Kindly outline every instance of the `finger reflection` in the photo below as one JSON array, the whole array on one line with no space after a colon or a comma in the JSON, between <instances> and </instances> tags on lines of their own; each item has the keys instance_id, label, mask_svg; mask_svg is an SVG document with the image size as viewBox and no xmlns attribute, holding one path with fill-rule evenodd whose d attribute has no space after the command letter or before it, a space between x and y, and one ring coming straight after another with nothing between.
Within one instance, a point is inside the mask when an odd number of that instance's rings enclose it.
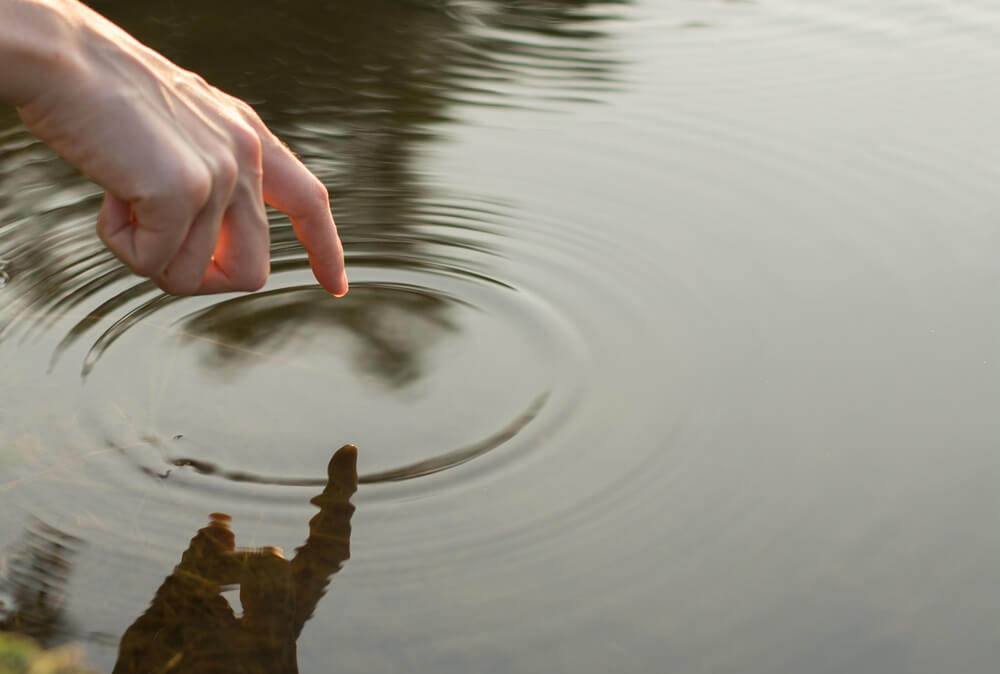
<instances>
[{"instance_id":1,"label":"finger reflection","mask_svg":"<svg viewBox=\"0 0 1000 674\"><path fill-rule=\"evenodd\" d=\"M172 671L198 672L297 672L296 640L324 594L332 577L350 556L351 519L355 507L349 502L357 487L357 448L347 444L336 452L328 465L328 481L322 492L310 501L321 510L309 521L309 536L290 561L279 548L237 548L230 516L216 512L192 539L179 564L158 589L148 610L122 636L114 674ZM243 612L239 618L221 593L237 584Z\"/></svg>"}]
</instances>

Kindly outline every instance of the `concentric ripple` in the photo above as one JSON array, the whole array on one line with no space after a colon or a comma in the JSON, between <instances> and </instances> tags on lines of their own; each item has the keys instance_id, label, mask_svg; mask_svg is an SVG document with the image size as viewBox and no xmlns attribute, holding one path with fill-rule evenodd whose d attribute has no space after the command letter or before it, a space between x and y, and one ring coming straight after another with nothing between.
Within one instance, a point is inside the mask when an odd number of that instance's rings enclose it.
<instances>
[{"instance_id":1,"label":"concentric ripple","mask_svg":"<svg viewBox=\"0 0 1000 674\"><path fill-rule=\"evenodd\" d=\"M344 671L761 672L927 671L978 674L996 664L997 602L981 588L1000 586L996 512L1000 342L997 204L1000 98L988 85L998 62L997 8L984 0L603 2L502 0L327 2L295 0L269 8L267 25L235 1L120 5L117 17L143 38L257 106L264 119L330 188L353 287L340 301L318 289L287 219L271 215L273 277L258 294L171 298L121 268L92 234L99 190L71 172L10 118L0 125L0 367L6 382L0 426L0 543L36 520L83 541L67 605L76 621L111 638L94 647L99 665L112 669L115 640L140 614L205 519L228 522L241 547L294 551L308 534L331 453L346 443L356 444L361 488L351 495L351 556L335 579L298 643L302 671L327 671L333 653Z\"/></svg>"},{"instance_id":2,"label":"concentric ripple","mask_svg":"<svg viewBox=\"0 0 1000 674\"><path fill-rule=\"evenodd\" d=\"M321 465L331 437L344 438L374 448L364 456L369 469L360 479L366 483L398 481L435 473L467 462L509 442L540 413L551 394L563 399L572 388L572 355L563 348L564 332L513 288L484 282L457 269L422 266L391 258L350 264L354 278L349 296L337 302L311 283L306 260L287 260L277 265L268 291L219 301L172 297L127 290L77 322L58 348L61 365L73 354L83 354L81 368L86 390L125 409L130 398L150 405L154 424L182 442L167 443L153 465L143 461L135 451L127 452L147 474L170 474L174 480L187 471L247 483L310 486L324 483L321 479L295 476L295 465L308 476L310 467ZM135 444L121 438L122 429L103 428L107 441L120 449ZM262 400L288 400L286 408L266 413ZM480 435L469 435L469 419L479 418ZM135 420L141 409L120 412ZM128 380L123 380L119 369L127 362ZM392 433L385 430L385 416L392 418ZM411 438L407 446L400 446L399 436ZM387 267L395 281L385 281Z\"/></svg>"},{"instance_id":3,"label":"concentric ripple","mask_svg":"<svg viewBox=\"0 0 1000 674\"><path fill-rule=\"evenodd\" d=\"M495 198L451 197L411 169L413 152L461 107L545 109L595 102L614 90L621 62L602 45L620 4L515 6L458 3L447 8L386 3L381 12L360 13L343 4L317 6L305 15L289 15L266 36L237 28L220 34L212 12L175 9L169 20L121 7L115 18L174 57L249 100L334 191L336 215L349 253L353 292L339 303L315 289L301 249L285 219L272 218L273 278L265 291L249 297L178 299L163 295L150 283L135 279L102 248L91 230L100 192L76 175L22 129L12 124L0 137L0 174L20 186L21 201L3 201L3 303L0 307L0 342L23 353L47 351L47 377L54 383L80 373L84 393L71 406L70 434L79 434L88 452L111 451L138 469L134 476L194 485L223 478L232 485L308 486L333 437L376 449L362 452L363 483L392 482L433 475L514 445L526 427L564 423L570 401L580 394L586 340L555 297L506 269L503 250L516 228L510 208ZM201 65L186 45L204 29L215 43L252 38L255 53L273 52L281 72L256 71L247 79L221 61ZM387 13L408 31L383 31ZM247 45L232 43L229 53L245 53Z\"/></svg>"}]
</instances>

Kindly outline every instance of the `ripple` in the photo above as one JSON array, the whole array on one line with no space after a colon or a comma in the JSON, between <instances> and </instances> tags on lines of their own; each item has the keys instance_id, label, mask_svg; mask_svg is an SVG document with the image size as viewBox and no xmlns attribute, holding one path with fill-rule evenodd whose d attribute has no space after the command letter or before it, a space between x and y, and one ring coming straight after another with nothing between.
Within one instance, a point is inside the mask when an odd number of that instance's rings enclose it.
<instances>
[{"instance_id":1,"label":"ripple","mask_svg":"<svg viewBox=\"0 0 1000 674\"><path fill-rule=\"evenodd\" d=\"M461 465L498 447L514 437L538 415L548 395L542 395L534 401L526 411L502 430L471 446L453 450L408 465L359 476L359 484L373 484L408 480L440 472ZM166 462L179 467L191 467L200 474L215 475L234 482L242 482L288 486L303 486L322 487L327 483L323 478L287 478L258 475L241 471L230 471L200 459L186 458L168 458Z\"/></svg>"},{"instance_id":2,"label":"ripple","mask_svg":"<svg viewBox=\"0 0 1000 674\"><path fill-rule=\"evenodd\" d=\"M361 447L363 493L357 498L369 508L427 499L436 503L521 472L520 464L558 461L582 414L595 414L606 397L587 390L622 363L594 366L612 346L599 344L608 331L595 325L571 289L583 285L597 248L617 260L619 243L610 238L584 241L562 222L537 219L525 230L522 216L490 200L424 197L410 201L408 225L369 231L345 228L353 288L347 297L336 301L317 288L287 223L273 223L273 276L264 291L250 295L176 299L101 264L73 267L72 277L44 299L46 312L21 312L10 329L31 335L37 349L50 349L49 377L58 382L77 372L83 387L77 399L49 408L73 410L65 423L52 427L32 465L45 465L47 456L78 456L72 477L83 492L97 485L120 498L127 494L165 504L184 502L183 512L220 509L216 499L223 495L237 516L264 503L278 510L278 519L294 517L303 505L301 488L318 486L330 447L349 441ZM614 291L589 295L599 305L619 307L599 319L625 326L643 314L642 303ZM169 529L178 511L159 508L145 535ZM531 537L564 521L550 512L519 534ZM546 264L555 282L543 285L522 267ZM50 480L49 470L23 473L22 486ZM23 506L55 519L49 508L30 496L21 499ZM102 499L89 499L87 507L103 512ZM160 537L153 548L167 551L168 539ZM76 450L57 446L71 436ZM447 543L433 538L428 551ZM574 497L567 505L574 513L579 505ZM626 367L615 378L634 376Z\"/></svg>"},{"instance_id":3,"label":"ripple","mask_svg":"<svg viewBox=\"0 0 1000 674\"><path fill-rule=\"evenodd\" d=\"M449 294L413 284L355 281L349 300L332 303L323 291L311 286L291 286L225 301L170 320L161 333L165 343L158 350L164 357L171 351L193 350L199 353L189 372L179 372L173 367L170 377L197 378L203 369L215 370L222 378L254 368L276 368L275 379L290 369L314 368L324 361L338 332L348 331L365 346L353 361L369 377L380 377L389 388L404 388L425 376L418 352L446 333L468 328L469 320L448 315L462 309L478 314L490 313L486 306L474 306ZM555 382L538 379L525 408L498 430L463 447L420 458L405 465L387 467L361 476L362 483L389 482L417 478L461 465L508 442L540 413L548 394L537 395ZM87 377L111 346L133 329L161 320L159 313L189 302L159 294L111 323L87 351L82 374ZM164 465L189 467L201 475L212 475L239 482L293 486L318 486L323 480L255 474L242 465L237 469L223 467L205 459L212 451L202 446L194 457L163 456L158 466L141 466L147 474L162 474ZM505 323L521 322L502 311L491 319L491 325L476 328L482 334L496 335ZM543 368L546 354L532 355L529 351L518 356L522 368ZM307 263L301 259L293 265L286 263L277 269L279 285L283 273L307 271ZM74 338L100 321L96 313L76 324ZM490 344L478 356L464 355L463 361L489 358ZM517 343L516 333L503 340L508 349ZM393 268L379 259L378 269ZM60 350L71 347L65 339ZM144 348L148 346L148 338L141 339ZM457 392L442 392L451 397Z\"/></svg>"},{"instance_id":4,"label":"ripple","mask_svg":"<svg viewBox=\"0 0 1000 674\"><path fill-rule=\"evenodd\" d=\"M607 668L608 662L552 662L550 644L613 641L621 651L661 656L668 640L680 671L694 662L726 671L793 671L730 645L732 634L747 634L763 651L814 655L815 634L884 626L902 597L927 583L923 560L951 555L974 528L951 496L986 483L993 418L996 327L987 308L997 281L991 188L996 182L992 100L977 104L993 63L987 4L778 2L577 3L394 3L354 19L340 2L295 16L261 39L236 15L216 44L207 30L221 19L181 6L176 31L225 53L216 64L330 187L352 278L352 293L336 301L317 288L287 220L271 217L273 277L259 294L173 299L123 270L92 237L95 194L72 175L47 192L39 182L58 166L21 133L0 134L0 174L46 198L0 202L9 282L0 295L0 364L14 394L0 407L1 524L29 513L97 545L76 597L117 628L133 618L208 512L229 512L242 544L298 546L331 451L355 443L364 487L354 496L356 549L335 594L351 612L316 612L319 663L335 637L343 653L388 654L461 644L477 661L465 668L437 652L413 662L463 669L510 665L511 644L559 672ZM874 619L827 617L823 599L836 595L877 606ZM963 601L938 582L911 606ZM927 335L927 325L955 330L954 354ZM245 64L249 35L262 40L252 73ZM817 590L817 581L856 573L853 583ZM923 523L951 534L909 534ZM978 577L995 556L983 546L981 560ZM928 635L944 624L924 617ZM985 495L969 509L987 513Z\"/></svg>"},{"instance_id":5,"label":"ripple","mask_svg":"<svg viewBox=\"0 0 1000 674\"><path fill-rule=\"evenodd\" d=\"M170 481L224 478L230 482L313 487L323 481L288 473L293 465L312 466L311 459L327 448L320 436L328 417L339 418L352 439L369 447L387 444L364 438L382 426L386 406L393 408L412 426L413 446L366 452L366 460L376 465L360 479L369 484L415 479L460 466L512 442L541 413L548 399L572 396L574 350L564 348L575 339L559 321L557 313L529 293L493 277L452 264L442 249L477 250L457 240L444 245L440 230L435 237L416 233L403 239L389 235L351 245L352 292L337 302L312 283L306 259L278 237L271 281L266 292L228 298L180 298L164 295L147 282L123 286L115 278L99 276L53 300L53 306L72 307L92 296L118 289L83 317L71 322L72 312L65 313L55 323L69 328L54 349L50 370L56 372L75 355L81 357L79 369L91 400L116 401L116 418L140 418L151 410L130 409L128 391L157 390L153 413L158 427L172 429L168 435L131 430L99 413L89 423L100 437L147 476L170 476ZM311 447L275 473L272 447L286 440L288 419L277 428L244 427L239 460L229 454L233 436L218 421L224 402L227 416L244 424L261 394L272 400L295 396L295 387L318 392L325 377L339 383L328 403L351 412L322 414L314 401L307 402L308 412L298 416L303 443ZM428 218L450 211L453 222L440 225L446 231L468 231L481 215L428 204ZM483 435L469 437L469 419L452 420L459 411L482 419ZM183 443L158 441L173 435L183 436ZM347 421L362 420L352 432ZM438 252L417 252L419 244Z\"/></svg>"}]
</instances>

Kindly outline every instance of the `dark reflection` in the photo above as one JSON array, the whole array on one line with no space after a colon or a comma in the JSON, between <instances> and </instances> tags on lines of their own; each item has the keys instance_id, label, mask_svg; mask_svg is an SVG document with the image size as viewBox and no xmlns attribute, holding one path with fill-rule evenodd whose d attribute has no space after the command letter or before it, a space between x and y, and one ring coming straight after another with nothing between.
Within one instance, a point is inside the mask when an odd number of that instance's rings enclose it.
<instances>
[{"instance_id":1,"label":"dark reflection","mask_svg":"<svg viewBox=\"0 0 1000 674\"><path fill-rule=\"evenodd\" d=\"M350 556L351 518L355 507L349 502L357 487L357 448L347 445L338 450L329 463L327 483L322 492L310 501L321 509L309 522L309 538L290 561L276 548L249 549L236 547L229 515L213 514L208 525L196 534L177 566L158 589L149 609L126 631L121 641L114 674L177 671L195 673L210 672L297 673L296 639L326 591L330 578ZM238 584L243 613L239 618L221 592Z\"/></svg>"},{"instance_id":2,"label":"dark reflection","mask_svg":"<svg viewBox=\"0 0 1000 674\"><path fill-rule=\"evenodd\" d=\"M492 204L442 195L415 167L415 151L470 106L542 108L557 112L580 101L599 101L615 81L620 64L602 45L604 19L623 2L572 0L449 2L430 0L290 0L249 11L235 0L207 3L188 0L139 4L110 0L90 3L144 41L228 91L251 102L266 121L328 185L350 265L362 263L385 269L481 269L475 257L492 253L482 233L497 232L502 216ZM6 224L0 224L0 258L7 259L6 305L0 319L0 340L12 324L36 336L68 313L84 316L60 344L56 355L92 330L101 336L88 357L85 373L122 331L164 306L154 285L140 282L111 296L105 290L131 276L103 249L92 229L97 206L96 191L14 125L0 130L0 203ZM353 362L401 384L417 376L424 341L416 337L400 340L370 334L365 357ZM277 216L272 221L272 251L277 272L285 261L298 265L305 257L287 221ZM365 311L341 312L351 323L368 327L391 320L396 304L368 299ZM447 303L422 307L421 321L409 326L416 333L424 323L448 326ZM272 326L291 318L272 312ZM229 334L236 346L247 333ZM293 313L310 309L300 306L286 308Z\"/></svg>"},{"instance_id":3,"label":"dark reflection","mask_svg":"<svg viewBox=\"0 0 1000 674\"><path fill-rule=\"evenodd\" d=\"M484 233L496 232L505 216L494 204L442 196L415 167L414 150L434 137L466 106L560 107L556 100L598 99L614 82L619 63L603 49L601 21L621 2L576 0L453 2L390 0L342 1L290 0L250 12L232 0L210 3L175 0L156 3L92 2L95 7L173 59L201 73L218 86L253 103L267 123L296 150L331 189L335 212L351 265L438 272L456 267L478 270L477 256L492 254ZM119 285L131 275L108 254L92 231L98 192L14 125L0 130L0 213L0 257L6 261L0 340L8 336L7 327L18 324L22 336L37 336L65 314L83 315L56 350L56 356L91 330L102 336L89 354L84 373L125 329L164 306L153 284ZM371 336L365 357L353 362L399 383L415 377L424 342L414 337L402 342ZM305 258L284 217L272 221L272 248L276 272ZM378 314L396 311L392 302L369 302L366 310L353 312L352 322L368 326L390 320ZM449 324L444 303L420 315L439 325ZM116 283L118 291L110 297L106 290Z\"/></svg>"},{"instance_id":4,"label":"dark reflection","mask_svg":"<svg viewBox=\"0 0 1000 674\"><path fill-rule=\"evenodd\" d=\"M16 543L6 559L6 572L0 579L0 631L13 632L29 636L45 647L51 647L65 640L71 634L64 608L68 595L67 588L76 552L81 544L80 540L36 519L27 528L20 541Z\"/></svg>"},{"instance_id":5,"label":"dark reflection","mask_svg":"<svg viewBox=\"0 0 1000 674\"><path fill-rule=\"evenodd\" d=\"M421 353L445 335L459 331L459 325L447 316L447 309L461 300L425 288L395 284L358 283L347 297L331 303L330 296L317 287L293 287L242 296L213 305L184 319L175 329L187 344L203 347L203 366L236 375L261 359L273 357L283 350L301 347L317 339L334 345L329 339L330 332L341 331L351 334L360 351L348 360L356 367L394 387L401 387L419 378L422 371ZM107 349L129 329L161 308L181 300L160 294L124 315L98 337L85 358L82 374L87 376ZM53 362L109 310L103 305L78 322L55 349ZM284 263L276 267L305 266L299 263ZM120 296L110 303L120 306ZM135 293L129 290L123 296L134 297ZM142 284L133 290L140 291L148 284Z\"/></svg>"},{"instance_id":6,"label":"dark reflection","mask_svg":"<svg viewBox=\"0 0 1000 674\"><path fill-rule=\"evenodd\" d=\"M616 7L621 1L548 0L541 2L490 1L470 3L429 0L291 0L252 12L235 0L207 3L190 0L174 0L151 7L149 3L95 2L95 6L186 67L195 70L220 87L253 103L264 119L304 157L334 189L336 213L350 236L358 225L397 228L412 223L414 201L426 192L411 164L415 142L435 137L442 123L454 119L457 103L472 105L543 107L542 100L564 97L600 99L598 92L611 88L619 62L601 51L598 41L606 35L594 25L608 13L591 11L593 7Z\"/></svg>"},{"instance_id":7,"label":"dark reflection","mask_svg":"<svg viewBox=\"0 0 1000 674\"><path fill-rule=\"evenodd\" d=\"M349 332L360 351L351 355L357 366L393 386L402 386L418 378L423 368L420 360L421 348L438 341L444 334L456 331L459 327L447 318L445 310L455 300L417 288L400 286L384 287L361 285L341 301L334 303L320 290L311 288L293 288L242 297L211 307L185 320L180 329L188 339L206 346L204 365L218 368L244 368L265 354L272 357L279 349L300 349L322 336L321 343L331 343L328 335L339 330Z\"/></svg>"}]
</instances>

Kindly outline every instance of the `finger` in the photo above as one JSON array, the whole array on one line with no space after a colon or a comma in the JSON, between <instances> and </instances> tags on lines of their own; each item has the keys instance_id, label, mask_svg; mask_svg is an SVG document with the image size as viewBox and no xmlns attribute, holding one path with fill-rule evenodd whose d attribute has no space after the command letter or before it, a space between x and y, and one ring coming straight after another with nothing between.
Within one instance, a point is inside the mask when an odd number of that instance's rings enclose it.
<instances>
[{"instance_id":1,"label":"finger","mask_svg":"<svg viewBox=\"0 0 1000 674\"><path fill-rule=\"evenodd\" d=\"M252 291L261 289L270 274L270 240L265 208L259 189L251 186L237 191L242 193L232 201L224 217L212 257L205 271L198 292L202 294L237 291Z\"/></svg>"},{"instance_id":2,"label":"finger","mask_svg":"<svg viewBox=\"0 0 1000 674\"><path fill-rule=\"evenodd\" d=\"M159 276L155 279L160 288L169 293L177 295L190 295L200 292L204 276L212 260L221 228L224 215L233 191L233 182L217 191L196 218L178 252Z\"/></svg>"},{"instance_id":3,"label":"finger","mask_svg":"<svg viewBox=\"0 0 1000 674\"><path fill-rule=\"evenodd\" d=\"M348 282L345 270L343 248L330 209L328 192L321 182L275 137L267 131L262 139L263 145L263 195L266 202L287 214L290 218L297 237L306 249L313 272L320 285L336 296L342 296L348 292Z\"/></svg>"},{"instance_id":4,"label":"finger","mask_svg":"<svg viewBox=\"0 0 1000 674\"><path fill-rule=\"evenodd\" d=\"M98 234L107 247L138 275L146 277L158 277L178 252L186 237L191 225L190 207L200 208L206 199L184 205L179 203L172 208L150 201L131 204L106 191L98 221Z\"/></svg>"},{"instance_id":5,"label":"finger","mask_svg":"<svg viewBox=\"0 0 1000 674\"><path fill-rule=\"evenodd\" d=\"M207 526L199 530L199 534L204 534L218 546L221 551L232 551L235 547L235 536L229 525L231 521L231 517L223 513L212 513L210 522Z\"/></svg>"},{"instance_id":6,"label":"finger","mask_svg":"<svg viewBox=\"0 0 1000 674\"><path fill-rule=\"evenodd\" d=\"M207 189L203 198L184 203L172 200L141 201L132 204L135 220L133 245L134 249L134 271L142 276L155 277L160 275L179 250L187 236L195 216L208 200L209 195Z\"/></svg>"},{"instance_id":7,"label":"finger","mask_svg":"<svg viewBox=\"0 0 1000 674\"><path fill-rule=\"evenodd\" d=\"M340 448L334 455L328 465L328 483L327 488L344 493L347 498L356 491L358 486L357 465L358 449L353 445L347 444Z\"/></svg>"}]
</instances>

